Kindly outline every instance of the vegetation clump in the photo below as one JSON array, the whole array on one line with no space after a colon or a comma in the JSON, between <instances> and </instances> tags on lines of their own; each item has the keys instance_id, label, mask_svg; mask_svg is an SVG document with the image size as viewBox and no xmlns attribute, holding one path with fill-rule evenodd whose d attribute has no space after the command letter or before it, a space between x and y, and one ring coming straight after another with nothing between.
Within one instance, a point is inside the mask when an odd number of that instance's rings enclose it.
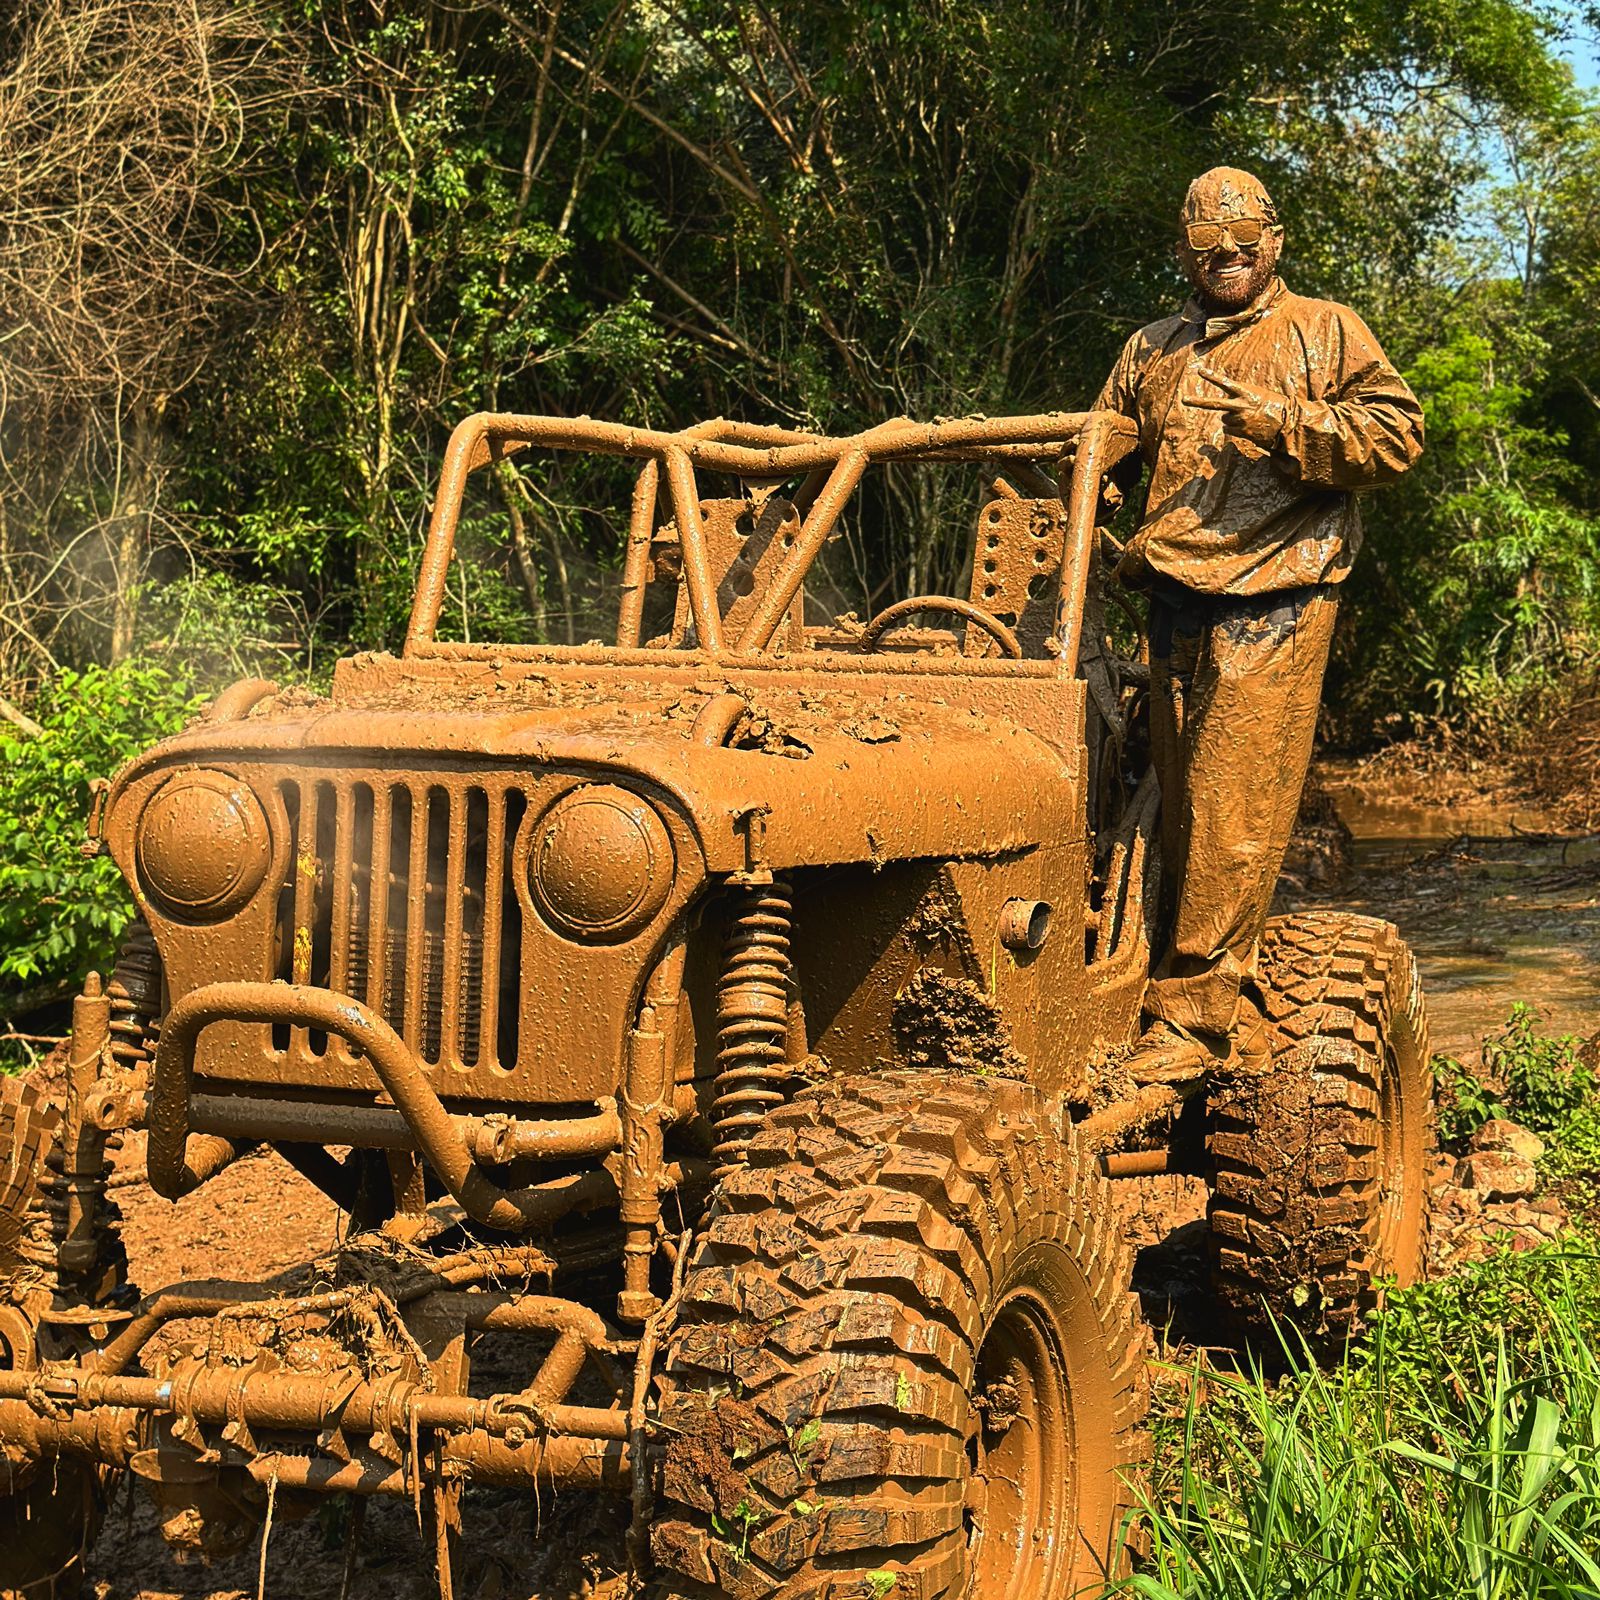
<instances>
[{"instance_id":1,"label":"vegetation clump","mask_svg":"<svg viewBox=\"0 0 1600 1600\"><path fill-rule=\"evenodd\" d=\"M0 836L0 994L8 997L0 1016L58 999L89 966L103 964L131 915L124 883L111 860L84 855L91 786L114 769L131 750L180 728L200 704L184 676L146 660L128 660L116 666L63 671L36 700L32 730L0 721L0 814L6 825Z\"/></svg>"},{"instance_id":2,"label":"vegetation clump","mask_svg":"<svg viewBox=\"0 0 1600 1600\"><path fill-rule=\"evenodd\" d=\"M1393 1294L1368 1337L1326 1372L1290 1348L1291 1375L1271 1382L1259 1370L1217 1371L1202 1356L1185 1369L1169 1369L1165 1392L1178 1396L1159 1417L1156 1462L1146 1512L1150 1555L1140 1571L1114 1590L1156 1600L1333 1600L1337 1597L1407 1600L1587 1600L1600 1590L1600 1258L1592 1239L1576 1237L1568 1245L1527 1252L1504 1251L1449 1278Z\"/></svg>"},{"instance_id":3,"label":"vegetation clump","mask_svg":"<svg viewBox=\"0 0 1600 1600\"><path fill-rule=\"evenodd\" d=\"M1574 1035L1551 1035L1541 1029L1538 1009L1523 1001L1512 1006L1505 1025L1487 1035L1482 1044L1482 1071L1475 1071L1450 1057L1436 1061L1440 1095L1440 1135L1446 1144L1459 1147L1485 1122L1502 1117L1514 1120L1543 1138L1546 1148L1539 1162L1541 1177L1574 1189L1580 1202L1594 1203L1600 1183L1600 1078L1588 1047Z\"/></svg>"}]
</instances>

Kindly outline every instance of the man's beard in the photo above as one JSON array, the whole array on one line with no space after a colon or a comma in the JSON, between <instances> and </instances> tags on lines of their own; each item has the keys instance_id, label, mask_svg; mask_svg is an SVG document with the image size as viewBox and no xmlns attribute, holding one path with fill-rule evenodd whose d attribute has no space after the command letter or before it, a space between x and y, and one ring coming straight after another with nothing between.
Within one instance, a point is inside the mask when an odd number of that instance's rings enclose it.
<instances>
[{"instance_id":1,"label":"man's beard","mask_svg":"<svg viewBox=\"0 0 1600 1600\"><path fill-rule=\"evenodd\" d=\"M1245 257L1249 271L1218 279L1209 265L1209 257L1198 266L1196 287L1202 300L1208 307L1224 312L1236 312L1251 304L1271 282L1276 268L1276 254L1263 250Z\"/></svg>"}]
</instances>

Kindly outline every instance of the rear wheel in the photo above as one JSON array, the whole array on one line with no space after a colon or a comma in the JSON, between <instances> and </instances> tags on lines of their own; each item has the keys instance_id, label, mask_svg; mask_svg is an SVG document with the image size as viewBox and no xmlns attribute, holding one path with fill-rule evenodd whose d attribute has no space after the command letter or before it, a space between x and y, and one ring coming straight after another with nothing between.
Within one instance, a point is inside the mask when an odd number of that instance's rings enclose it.
<instances>
[{"instance_id":1,"label":"rear wheel","mask_svg":"<svg viewBox=\"0 0 1600 1600\"><path fill-rule=\"evenodd\" d=\"M1377 1303L1382 1281L1410 1284L1423 1268L1426 1227L1426 1167L1433 1150L1432 1087L1426 1014L1413 956L1393 925L1371 917L1305 912L1269 921L1261 946L1262 983L1274 1051L1270 1074L1221 1080L1211 1095L1209 1143L1213 1185L1209 1208L1214 1285L1231 1324L1244 1336L1273 1341L1273 1322L1297 1329L1316 1348L1329 1349L1351 1335Z\"/></svg>"},{"instance_id":2,"label":"rear wheel","mask_svg":"<svg viewBox=\"0 0 1600 1600\"><path fill-rule=\"evenodd\" d=\"M1026 1084L892 1073L807 1094L775 1113L749 1148L749 1165L728 1179L689 1272L665 1364L659 1418L669 1440L653 1549L665 1595L916 1600L973 1595L995 1600L1061 1600L1122 1567L1123 1525L1145 1449L1144 1333L1128 1291L1131 1260L1109 1213L1103 1181L1089 1173Z\"/></svg>"}]
</instances>

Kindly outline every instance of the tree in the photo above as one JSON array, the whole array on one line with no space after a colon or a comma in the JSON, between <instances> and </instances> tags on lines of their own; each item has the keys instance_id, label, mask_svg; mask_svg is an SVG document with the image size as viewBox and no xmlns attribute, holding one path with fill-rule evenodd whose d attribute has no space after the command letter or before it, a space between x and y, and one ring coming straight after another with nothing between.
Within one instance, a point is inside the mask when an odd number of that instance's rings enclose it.
<instances>
[{"instance_id":1,"label":"tree","mask_svg":"<svg viewBox=\"0 0 1600 1600\"><path fill-rule=\"evenodd\" d=\"M260 253L259 229L244 193L252 147L250 125L268 114L285 87L284 70L259 7L204 0L31 0L13 12L0 38L0 299L7 313L0 349L0 604L9 656L24 652L38 669L54 669L59 652L124 659L134 647L137 603L148 561L162 531L171 412L262 295L249 270Z\"/></svg>"}]
</instances>

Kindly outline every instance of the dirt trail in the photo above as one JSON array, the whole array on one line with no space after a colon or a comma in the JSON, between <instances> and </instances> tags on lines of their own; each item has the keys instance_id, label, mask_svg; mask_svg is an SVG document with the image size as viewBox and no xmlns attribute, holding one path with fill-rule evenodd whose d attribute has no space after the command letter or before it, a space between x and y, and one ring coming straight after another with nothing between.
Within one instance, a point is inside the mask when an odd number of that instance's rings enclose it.
<instances>
[{"instance_id":1,"label":"dirt trail","mask_svg":"<svg viewBox=\"0 0 1600 1600\"><path fill-rule=\"evenodd\" d=\"M1549 1029L1587 1036L1600 1029L1600 836L1565 837L1550 817L1524 804L1491 798L1466 798L1454 805L1426 804L1426 780L1366 779L1358 768L1329 768L1323 782L1354 837L1354 869L1346 884L1326 899L1305 901L1392 918L1416 950L1427 990L1436 1052L1474 1061L1483 1032L1504 1022L1513 1001L1528 1001L1543 1010Z\"/></svg>"}]
</instances>

